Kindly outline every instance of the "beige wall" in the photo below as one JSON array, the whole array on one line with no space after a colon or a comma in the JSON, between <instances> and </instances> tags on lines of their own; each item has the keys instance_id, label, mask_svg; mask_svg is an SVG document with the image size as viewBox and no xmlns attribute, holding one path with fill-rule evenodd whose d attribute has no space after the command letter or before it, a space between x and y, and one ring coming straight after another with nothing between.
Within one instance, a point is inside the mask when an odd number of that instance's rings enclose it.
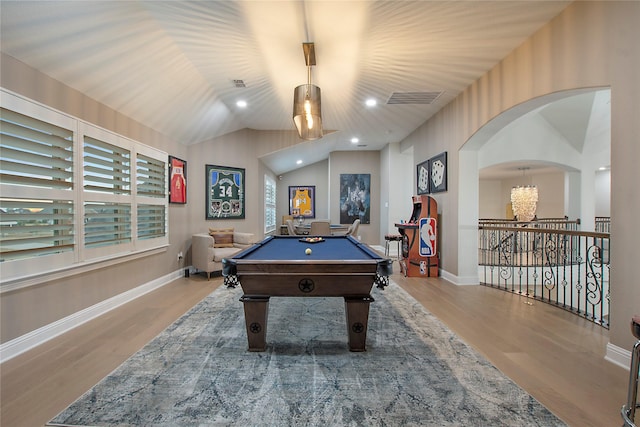
<instances>
[{"instance_id":1,"label":"beige wall","mask_svg":"<svg viewBox=\"0 0 640 427\"><path fill-rule=\"evenodd\" d=\"M405 153L400 152L400 143L389 143L380 153L380 210L380 225L378 241L384 246L384 234L397 234L399 229L394 225L402 220L408 220L412 213L412 196L416 193L416 189L410 185L413 176L416 172L413 166L413 154L411 150Z\"/></svg>"},{"instance_id":2,"label":"beige wall","mask_svg":"<svg viewBox=\"0 0 640 427\"><path fill-rule=\"evenodd\" d=\"M612 132L611 137L611 218L612 257L611 276L611 343L622 348L630 348L632 341L628 326L630 317L640 307L640 289L633 266L638 264L637 234L625 232L635 227L633 217L640 207L640 198L635 187L640 180L640 168L636 167L640 154L638 139L640 132L640 55L637 41L640 37L640 2L574 2L561 14L540 30L403 142L403 147L413 146L415 164L444 150L449 152L449 191L436 196L443 219L442 239L449 243L442 248L442 268L453 277L465 276L464 263L466 252L459 253L459 248L469 248L468 241L473 239L474 215L468 215L469 208L475 209L477 218L478 195L467 185L474 179L465 177L465 171L460 169L461 149L469 139L494 117L531 99L561 91L589 87L611 87ZM473 160L473 152L462 155L465 166ZM460 187L460 176L465 178L465 185Z\"/></svg>"},{"instance_id":3,"label":"beige wall","mask_svg":"<svg viewBox=\"0 0 640 427\"><path fill-rule=\"evenodd\" d=\"M506 207L510 202L510 195L512 187L520 185L534 185L538 188L539 196L536 213L537 218L561 218L565 216L564 203L565 198L564 189L564 173L549 173L545 174L531 175L524 178L518 178L499 180L480 180L479 185L479 218L488 218L511 219L506 217Z\"/></svg>"},{"instance_id":4,"label":"beige wall","mask_svg":"<svg viewBox=\"0 0 640 427\"><path fill-rule=\"evenodd\" d=\"M235 132L197 144L189 146L188 153L188 192L189 208L188 212L189 224L189 236L194 233L205 232L210 228L225 227L232 227L238 231L254 233L259 241L264 235L264 174L268 173L272 178L277 179L270 171L266 170L255 155L260 144L260 137L259 132L246 129ZM245 169L245 219L225 220L227 219L207 220L205 208L205 180L206 168L207 164Z\"/></svg>"},{"instance_id":5,"label":"beige wall","mask_svg":"<svg viewBox=\"0 0 640 427\"><path fill-rule=\"evenodd\" d=\"M316 219L329 219L333 223L338 223L340 218L330 218L329 211L328 174L328 160L324 160L295 170L282 175L282 179L277 179L277 220L279 225L282 220L282 215L289 215L289 186L315 186L315 203Z\"/></svg>"},{"instance_id":6,"label":"beige wall","mask_svg":"<svg viewBox=\"0 0 640 427\"><path fill-rule=\"evenodd\" d=\"M283 215L288 214L288 187L299 185L316 185L316 219L328 219L333 223L340 223L340 174L371 174L371 223L360 225L358 234L363 242L375 245L380 244L379 230L381 225L380 165L381 153L377 151L338 151L331 153L328 161L322 161L293 171L282 175L282 179L278 181L278 217L280 221Z\"/></svg>"},{"instance_id":7,"label":"beige wall","mask_svg":"<svg viewBox=\"0 0 640 427\"><path fill-rule=\"evenodd\" d=\"M363 243L379 245L380 213L381 200L380 189L380 151L338 151L330 154L329 161L329 195L330 217L340 219L340 174L371 174L371 184L370 205L371 209L370 220L370 224L360 224L358 232L358 236Z\"/></svg>"}]
</instances>

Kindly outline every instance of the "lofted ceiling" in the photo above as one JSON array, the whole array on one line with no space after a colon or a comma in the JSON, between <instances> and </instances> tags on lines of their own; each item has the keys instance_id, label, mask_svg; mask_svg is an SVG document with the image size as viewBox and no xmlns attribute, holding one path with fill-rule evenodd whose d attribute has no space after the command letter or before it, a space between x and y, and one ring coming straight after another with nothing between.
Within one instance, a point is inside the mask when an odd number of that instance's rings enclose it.
<instances>
[{"instance_id":1,"label":"lofted ceiling","mask_svg":"<svg viewBox=\"0 0 640 427\"><path fill-rule=\"evenodd\" d=\"M264 156L263 160L277 175L297 168L296 159L307 165L325 159L332 150L379 150L388 143L402 140L568 5L569 1L134 1L1 1L0 6L1 51L183 144L193 144L241 129L294 131L292 110L293 88L308 81L301 43L314 41L317 65L312 68L312 83L321 87L324 137ZM366 99L376 99L376 107L365 107ZM235 105L240 99L247 102L245 109ZM403 95L415 92L419 96L406 99Z\"/></svg>"}]
</instances>

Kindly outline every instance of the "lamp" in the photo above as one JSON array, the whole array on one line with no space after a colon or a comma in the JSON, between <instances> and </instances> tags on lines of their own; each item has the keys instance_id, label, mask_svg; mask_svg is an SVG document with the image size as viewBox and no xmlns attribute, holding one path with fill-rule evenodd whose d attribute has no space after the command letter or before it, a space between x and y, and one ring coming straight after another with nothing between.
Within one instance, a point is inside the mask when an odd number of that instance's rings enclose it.
<instances>
[{"instance_id":1,"label":"lamp","mask_svg":"<svg viewBox=\"0 0 640 427\"><path fill-rule=\"evenodd\" d=\"M534 218L537 206L538 196L538 188L534 185L529 185L525 186L517 186L512 188L511 193L511 197L512 209L518 220L518 221L529 222ZM529 169L528 167L517 168L522 170L524 175L525 171Z\"/></svg>"},{"instance_id":2,"label":"lamp","mask_svg":"<svg viewBox=\"0 0 640 427\"><path fill-rule=\"evenodd\" d=\"M305 61L308 71L308 83L303 85L297 86L294 90L293 113L293 119L299 135L302 139L311 140L322 138L323 134L321 111L321 92L319 87L311 84L311 66L316 65L314 43L303 43L303 50L305 57Z\"/></svg>"}]
</instances>

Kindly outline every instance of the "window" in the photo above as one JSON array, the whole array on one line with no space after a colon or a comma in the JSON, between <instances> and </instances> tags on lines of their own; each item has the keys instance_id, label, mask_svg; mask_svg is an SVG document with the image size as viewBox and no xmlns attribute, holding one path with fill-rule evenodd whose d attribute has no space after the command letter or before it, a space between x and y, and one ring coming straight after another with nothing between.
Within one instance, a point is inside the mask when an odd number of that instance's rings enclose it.
<instances>
[{"instance_id":1,"label":"window","mask_svg":"<svg viewBox=\"0 0 640 427\"><path fill-rule=\"evenodd\" d=\"M0 203L0 258L2 279L6 275L19 274L18 261L26 258L55 259L53 266L61 266L73 261L75 240L74 213L74 122L61 115L47 111L40 111L36 114L23 114L4 106L5 100L3 95L0 110Z\"/></svg>"},{"instance_id":2,"label":"window","mask_svg":"<svg viewBox=\"0 0 640 427\"><path fill-rule=\"evenodd\" d=\"M269 233L275 231L276 227L276 182L269 176L265 175L265 233Z\"/></svg>"},{"instance_id":3,"label":"window","mask_svg":"<svg viewBox=\"0 0 640 427\"><path fill-rule=\"evenodd\" d=\"M166 162L167 154L2 90L0 114L0 175L0 271L2 281L25 278L29 274L43 274L85 264L90 261L129 254L142 250L164 246L168 243L167 232Z\"/></svg>"},{"instance_id":4,"label":"window","mask_svg":"<svg viewBox=\"0 0 640 427\"><path fill-rule=\"evenodd\" d=\"M137 195L163 199L166 197L166 166L165 162L145 155L138 152L137 161Z\"/></svg>"},{"instance_id":5,"label":"window","mask_svg":"<svg viewBox=\"0 0 640 427\"><path fill-rule=\"evenodd\" d=\"M152 152L148 155L138 152L137 155L137 169L136 173L137 191L137 198L140 202L137 207L137 238L141 240L146 240L165 237L167 226L167 182L166 178L167 174L168 166L164 159L167 159L166 154L162 160L152 157Z\"/></svg>"},{"instance_id":6,"label":"window","mask_svg":"<svg viewBox=\"0 0 640 427\"><path fill-rule=\"evenodd\" d=\"M102 136L100 130L89 127L83 126L83 154L84 244L86 249L94 249L123 244L131 242L131 152L128 148L115 145L118 141L117 136L108 134ZM110 251L98 250L89 253L93 255L106 255L107 253L122 250L118 248ZM111 144L101 139L108 139L115 144ZM100 136L99 138L87 135L87 133Z\"/></svg>"},{"instance_id":7,"label":"window","mask_svg":"<svg viewBox=\"0 0 640 427\"><path fill-rule=\"evenodd\" d=\"M89 202L84 204L84 243L86 248L93 248L126 243L131 241L131 206L128 204L119 204L95 202Z\"/></svg>"}]
</instances>

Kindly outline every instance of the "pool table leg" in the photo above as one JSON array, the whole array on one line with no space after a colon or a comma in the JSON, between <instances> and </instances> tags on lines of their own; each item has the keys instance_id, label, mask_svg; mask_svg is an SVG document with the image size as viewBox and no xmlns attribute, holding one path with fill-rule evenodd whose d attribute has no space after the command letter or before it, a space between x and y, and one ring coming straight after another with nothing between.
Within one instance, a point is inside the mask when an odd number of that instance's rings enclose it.
<instances>
[{"instance_id":1,"label":"pool table leg","mask_svg":"<svg viewBox=\"0 0 640 427\"><path fill-rule=\"evenodd\" d=\"M366 339L368 323L369 305L375 300L369 295L365 296L355 296L344 297L345 303L346 318L348 334L349 348L350 351L359 352L366 351Z\"/></svg>"},{"instance_id":2,"label":"pool table leg","mask_svg":"<svg viewBox=\"0 0 640 427\"><path fill-rule=\"evenodd\" d=\"M269 297L260 296L258 297L244 295L239 300L243 302L248 343L248 350L254 352L261 352L266 350L266 338L267 324Z\"/></svg>"}]
</instances>

